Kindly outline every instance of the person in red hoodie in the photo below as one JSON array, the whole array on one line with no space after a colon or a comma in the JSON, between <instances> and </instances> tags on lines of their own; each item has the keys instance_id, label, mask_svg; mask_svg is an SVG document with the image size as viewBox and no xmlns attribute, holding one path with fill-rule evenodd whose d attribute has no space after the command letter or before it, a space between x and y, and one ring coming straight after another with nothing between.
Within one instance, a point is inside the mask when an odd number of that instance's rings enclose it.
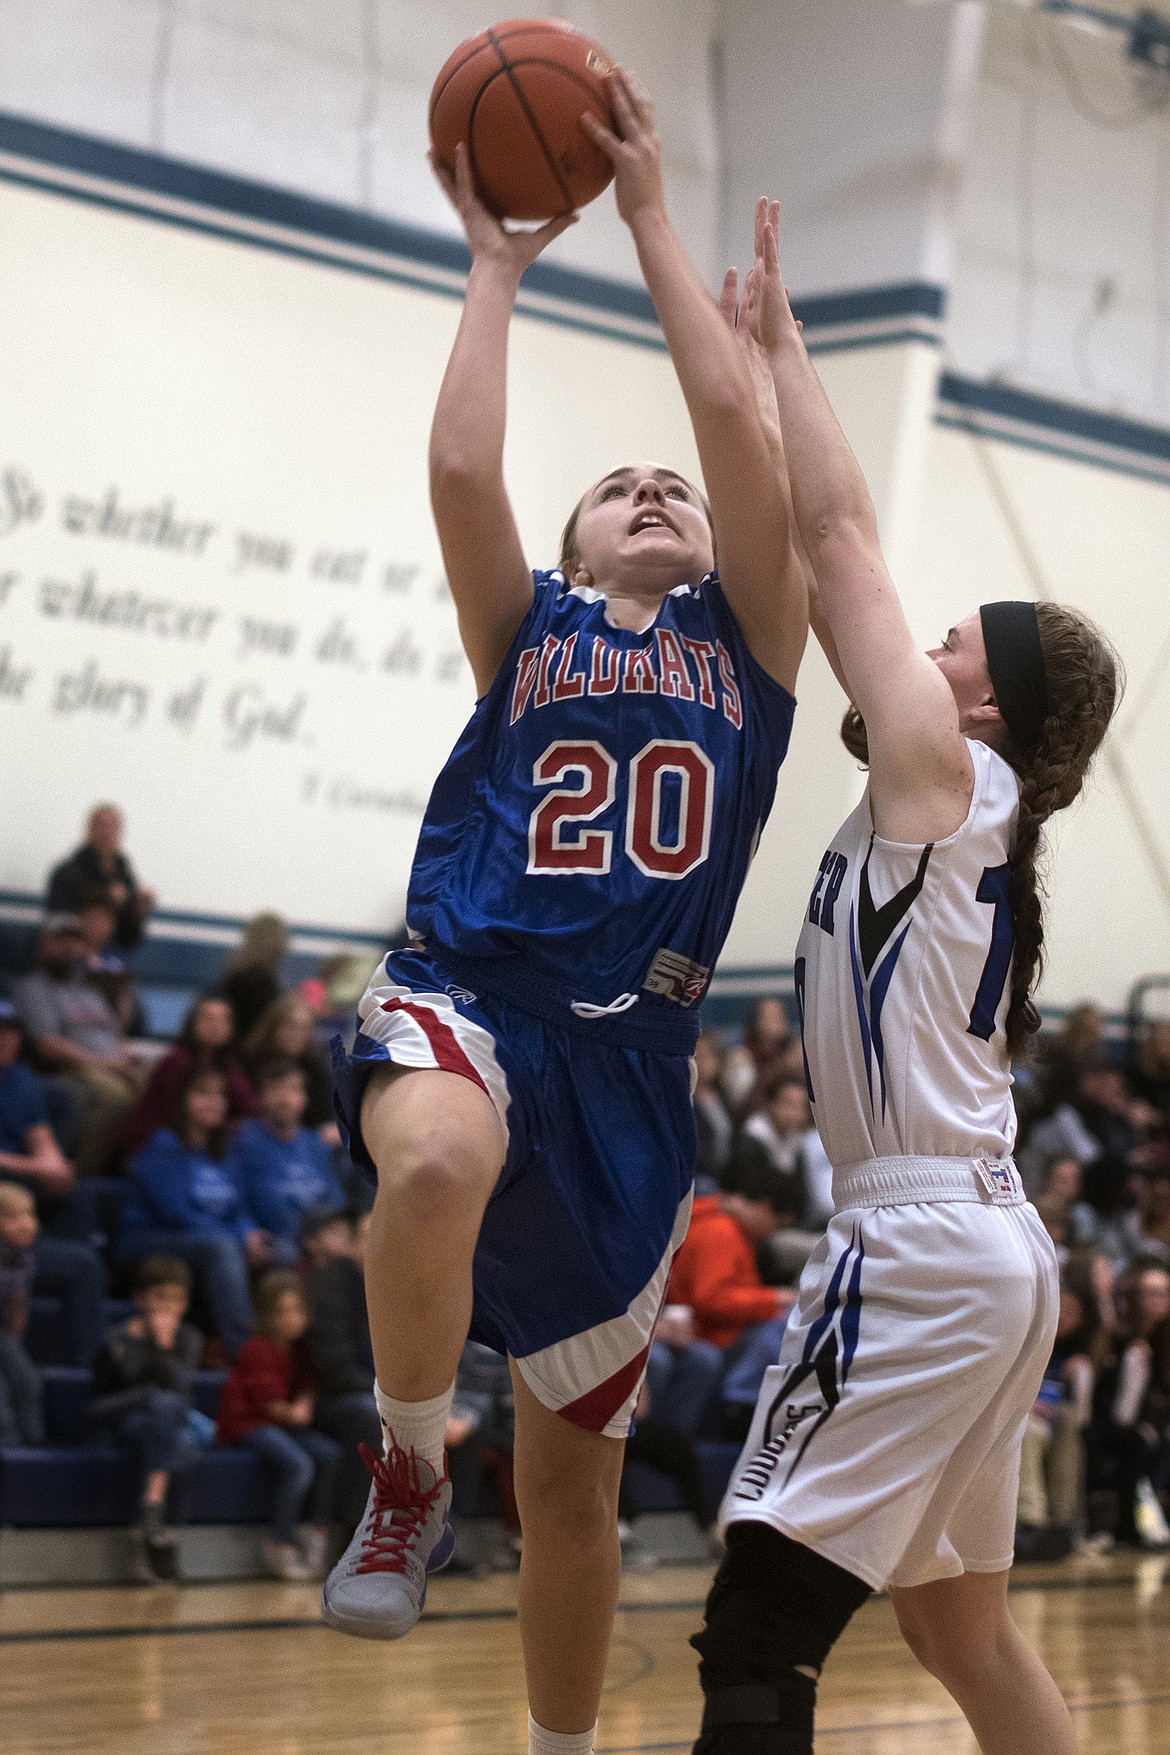
<instances>
[{"instance_id":1,"label":"person in red hoodie","mask_svg":"<svg viewBox=\"0 0 1170 1755\"><path fill-rule=\"evenodd\" d=\"M727 1437L744 1437L766 1368L777 1360L782 1332L795 1295L790 1290L766 1285L760 1275L755 1248L792 1219L792 1201L787 1179L764 1164L743 1166L734 1189L695 1199L689 1231L673 1262L667 1293L667 1304L691 1309L695 1339L721 1349L724 1364L717 1392L725 1407L724 1427Z\"/></svg>"},{"instance_id":2,"label":"person in red hoodie","mask_svg":"<svg viewBox=\"0 0 1170 1755\"><path fill-rule=\"evenodd\" d=\"M255 1297L259 1332L242 1345L222 1390L216 1437L220 1445L242 1444L255 1451L273 1477L271 1533L263 1551L270 1574L281 1579L303 1581L321 1575L328 1545L335 1479L342 1452L339 1443L312 1428L314 1382L305 1340L310 1312L298 1277L290 1273L272 1273L263 1279ZM307 1510L309 1526L302 1551L297 1549L296 1528L302 1510Z\"/></svg>"}]
</instances>

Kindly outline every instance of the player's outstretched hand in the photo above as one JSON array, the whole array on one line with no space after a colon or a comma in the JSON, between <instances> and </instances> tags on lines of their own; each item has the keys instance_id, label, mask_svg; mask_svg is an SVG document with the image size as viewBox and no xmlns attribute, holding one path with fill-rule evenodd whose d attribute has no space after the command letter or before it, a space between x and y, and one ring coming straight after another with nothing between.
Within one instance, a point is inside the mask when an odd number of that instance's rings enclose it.
<instances>
[{"instance_id":1,"label":"player's outstretched hand","mask_svg":"<svg viewBox=\"0 0 1170 1755\"><path fill-rule=\"evenodd\" d=\"M768 354L784 340L798 335L801 327L793 317L781 273L778 236L779 228L779 204L761 196L757 203L755 218L755 264L748 277L740 320L746 322L756 340Z\"/></svg>"},{"instance_id":2,"label":"player's outstretched hand","mask_svg":"<svg viewBox=\"0 0 1170 1755\"><path fill-rule=\"evenodd\" d=\"M664 211L665 204L661 167L661 149L655 130L654 106L646 90L629 70L617 66L606 76L616 131L607 128L589 112L582 116L582 127L610 159L615 171L615 193L619 214L628 225L632 225L636 216L646 210Z\"/></svg>"},{"instance_id":3,"label":"player's outstretched hand","mask_svg":"<svg viewBox=\"0 0 1170 1755\"><path fill-rule=\"evenodd\" d=\"M742 299L739 289L737 268L732 267L726 271L720 292L719 309L727 326L738 343L749 373L760 418L766 430L780 429L774 382L766 353L756 338L753 327L753 311L759 300L759 271L754 265L745 278Z\"/></svg>"},{"instance_id":4,"label":"player's outstretched hand","mask_svg":"<svg viewBox=\"0 0 1170 1755\"><path fill-rule=\"evenodd\" d=\"M577 213L562 215L535 229L508 229L490 212L476 193L465 144L456 145L454 175L441 163L433 151L427 155L432 170L460 217L474 261L494 260L512 270L518 279L547 246L577 220Z\"/></svg>"}]
</instances>

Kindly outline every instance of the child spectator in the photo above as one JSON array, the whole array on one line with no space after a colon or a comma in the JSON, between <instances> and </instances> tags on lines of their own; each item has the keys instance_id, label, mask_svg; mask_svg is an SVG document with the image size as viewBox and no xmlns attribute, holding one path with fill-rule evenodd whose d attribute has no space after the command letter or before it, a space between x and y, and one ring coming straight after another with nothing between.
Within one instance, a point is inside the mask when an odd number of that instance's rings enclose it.
<instances>
[{"instance_id":1,"label":"child spectator","mask_svg":"<svg viewBox=\"0 0 1170 1755\"><path fill-rule=\"evenodd\" d=\"M1160 1548L1170 1545L1170 1534L1158 1496L1170 1485L1170 1270L1157 1258L1137 1259L1119 1281L1120 1329L1112 1356L1099 1381L1089 1433L1090 1486L1115 1491L1118 1501L1118 1541L1131 1545Z\"/></svg>"},{"instance_id":2,"label":"child spectator","mask_svg":"<svg viewBox=\"0 0 1170 1755\"><path fill-rule=\"evenodd\" d=\"M277 1258L287 1264L296 1259L296 1247L274 1243L247 1208L225 1159L227 1088L221 1072L196 1071L179 1095L172 1127L158 1131L128 1166L132 1190L122 1210L118 1249L121 1258L132 1260L159 1253L179 1256L194 1269L206 1297L217 1332L230 1357L253 1331L248 1266L267 1264Z\"/></svg>"},{"instance_id":3,"label":"child spectator","mask_svg":"<svg viewBox=\"0 0 1170 1755\"><path fill-rule=\"evenodd\" d=\"M24 1028L13 1005L0 997L0 1171L7 1177L15 1177L43 1202L56 1206L68 1198L75 1186L75 1176L52 1131L48 1111L40 1079L29 1067L18 1063Z\"/></svg>"},{"instance_id":4,"label":"child spectator","mask_svg":"<svg viewBox=\"0 0 1170 1755\"><path fill-rule=\"evenodd\" d=\"M228 1123L233 1124L257 1114L257 1098L236 1051L233 1014L226 999L212 995L204 995L194 1000L174 1047L154 1066L143 1092L127 1120L122 1136L122 1149L129 1157L146 1145L155 1132L169 1125L179 1092L195 1071L216 1070L224 1076L228 1102Z\"/></svg>"},{"instance_id":5,"label":"child spectator","mask_svg":"<svg viewBox=\"0 0 1170 1755\"><path fill-rule=\"evenodd\" d=\"M10 1182L0 1182L0 1447L42 1446L45 1440L43 1413L43 1392L40 1374L22 1345L27 1327L35 1262L33 1248L38 1228L33 1197L25 1188Z\"/></svg>"},{"instance_id":6,"label":"child spectator","mask_svg":"<svg viewBox=\"0 0 1170 1755\"><path fill-rule=\"evenodd\" d=\"M370 1477L357 1448L363 1442L377 1455L383 1450L382 1427L374 1401L375 1370L368 1322L363 1271L368 1221L325 1210L307 1217L303 1234L305 1250L314 1264L304 1285L312 1318L307 1337L318 1388L313 1413L315 1428L338 1442L342 1452L337 1481L338 1519L352 1530L364 1515Z\"/></svg>"},{"instance_id":7,"label":"child spectator","mask_svg":"<svg viewBox=\"0 0 1170 1755\"><path fill-rule=\"evenodd\" d=\"M270 1537L263 1550L271 1576L290 1581L302 1581L322 1575L328 1544L335 1481L342 1447L312 1426L315 1382L305 1338L310 1313L300 1282L291 1274L266 1275L257 1293L258 1332L241 1348L223 1389L216 1437L220 1445L243 1444L254 1451L274 1477ZM296 1524L307 1503L310 1526L302 1553L296 1546Z\"/></svg>"},{"instance_id":8,"label":"child spectator","mask_svg":"<svg viewBox=\"0 0 1170 1755\"><path fill-rule=\"evenodd\" d=\"M143 1473L140 1518L135 1534L141 1568L146 1577L173 1578L177 1567L174 1539L167 1522L167 1498L172 1481L190 1465L201 1446L211 1441L211 1422L191 1407L192 1376L202 1353L203 1336L184 1320L191 1290L191 1272L184 1260L156 1254L139 1263L132 1294L138 1313L109 1332L96 1360L89 1416L94 1436L132 1450Z\"/></svg>"},{"instance_id":9,"label":"child spectator","mask_svg":"<svg viewBox=\"0 0 1170 1755\"><path fill-rule=\"evenodd\" d=\"M286 1057L271 1059L258 1067L255 1075L260 1111L259 1117L242 1125L231 1147L229 1165L242 1192L245 1205L271 1236L295 1243L300 1241L305 1214L316 1208L344 1208L345 1195L330 1167L330 1152L318 1134L301 1125L306 1105L305 1077L299 1062Z\"/></svg>"},{"instance_id":10,"label":"child spectator","mask_svg":"<svg viewBox=\"0 0 1170 1755\"><path fill-rule=\"evenodd\" d=\"M254 1080L263 1065L275 1058L290 1059L297 1063L304 1074L307 1098L303 1122L306 1127L319 1131L326 1145L336 1147L340 1142L332 1103L333 1083L326 1050L315 1038L315 1016L311 1005L300 994L292 993L276 999L265 1011L243 1042L244 1065Z\"/></svg>"}]
</instances>

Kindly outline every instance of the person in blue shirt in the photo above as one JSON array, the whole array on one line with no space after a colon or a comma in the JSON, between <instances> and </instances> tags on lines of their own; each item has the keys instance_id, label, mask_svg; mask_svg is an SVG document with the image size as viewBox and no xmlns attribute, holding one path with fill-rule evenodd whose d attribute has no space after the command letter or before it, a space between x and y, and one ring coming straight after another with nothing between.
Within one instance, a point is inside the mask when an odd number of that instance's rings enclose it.
<instances>
[{"instance_id":1,"label":"person in blue shirt","mask_svg":"<svg viewBox=\"0 0 1170 1755\"><path fill-rule=\"evenodd\" d=\"M345 1194L331 1168L331 1154L318 1133L301 1125L307 1101L305 1072L293 1059L273 1057L255 1072L261 1115L241 1125L227 1159L247 1206L270 1236L299 1245L304 1217L311 1209L346 1207Z\"/></svg>"},{"instance_id":2,"label":"person in blue shirt","mask_svg":"<svg viewBox=\"0 0 1170 1755\"><path fill-rule=\"evenodd\" d=\"M460 215L473 256L463 314L434 415L430 454L431 503L478 702L430 797L412 871L406 910L412 945L388 956L361 1002L353 1051L334 1062L339 1112L352 1157L378 1182L368 1246L367 1291L384 1441L364 1522L324 1588L328 1624L366 1638L399 1638L418 1621L427 1578L454 1550L444 1443L458 1362L467 1336L509 1356L515 1401L515 1488L524 1530L519 1613L529 1691L531 1752L591 1750L620 1574L616 1503L625 1442L671 1260L688 1221L696 1144L688 1089L697 1015L771 801L791 730L796 674L807 635L807 592L779 473L757 407L748 363L667 219L652 106L626 73L608 76L615 130L591 130L614 164L618 212L630 229L690 416L709 501L683 474L658 462L621 462L583 495L565 530L558 568L529 570L503 471L508 330L523 273L569 219L529 232L509 231L478 201L466 152L440 177ZM602 378L595 386L565 385L543 442L571 448L577 395L617 401L628 387Z\"/></svg>"},{"instance_id":3,"label":"person in blue shirt","mask_svg":"<svg viewBox=\"0 0 1170 1755\"><path fill-rule=\"evenodd\" d=\"M228 1354L233 1356L254 1328L248 1276L250 1266L290 1263L297 1252L271 1238L246 1205L231 1166L225 1161L227 1093L223 1075L213 1069L196 1072L179 1094L173 1127L159 1129L130 1162L131 1192L123 1207L118 1242L119 1257L128 1262L156 1255L176 1256L189 1264L203 1288L217 1332Z\"/></svg>"},{"instance_id":4,"label":"person in blue shirt","mask_svg":"<svg viewBox=\"0 0 1170 1755\"><path fill-rule=\"evenodd\" d=\"M0 997L0 1172L6 1177L15 1177L42 1201L60 1202L72 1194L76 1179L71 1165L62 1153L54 1135L41 1079L33 1070L19 1061L23 1035L22 1020L11 1002Z\"/></svg>"}]
</instances>

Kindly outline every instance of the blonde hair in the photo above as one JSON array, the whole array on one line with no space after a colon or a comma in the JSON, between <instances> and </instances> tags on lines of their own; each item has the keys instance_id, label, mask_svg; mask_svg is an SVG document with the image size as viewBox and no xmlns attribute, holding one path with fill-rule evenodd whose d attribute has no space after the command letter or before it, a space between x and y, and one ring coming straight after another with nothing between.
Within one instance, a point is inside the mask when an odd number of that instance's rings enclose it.
<instances>
[{"instance_id":1,"label":"blonde hair","mask_svg":"<svg viewBox=\"0 0 1170 1755\"><path fill-rule=\"evenodd\" d=\"M24 1211L35 1210L35 1200L30 1191L20 1184L8 1181L0 1181L0 1216L6 1216Z\"/></svg>"},{"instance_id":2,"label":"blonde hair","mask_svg":"<svg viewBox=\"0 0 1170 1755\"><path fill-rule=\"evenodd\" d=\"M259 913L246 923L241 940L227 964L230 970L257 965L275 971L291 946L285 921L278 913L269 911Z\"/></svg>"}]
</instances>

